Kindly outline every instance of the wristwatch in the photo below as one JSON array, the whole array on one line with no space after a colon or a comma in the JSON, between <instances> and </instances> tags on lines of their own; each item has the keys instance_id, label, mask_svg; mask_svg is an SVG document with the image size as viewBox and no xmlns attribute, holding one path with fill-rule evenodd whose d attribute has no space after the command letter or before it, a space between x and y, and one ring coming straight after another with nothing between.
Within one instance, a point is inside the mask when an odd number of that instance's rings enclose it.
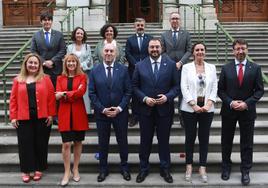
<instances>
[{"instance_id":1,"label":"wristwatch","mask_svg":"<svg viewBox=\"0 0 268 188\"><path fill-rule=\"evenodd\" d=\"M193 100L189 101L188 103L191 107L196 105L195 101Z\"/></svg>"}]
</instances>

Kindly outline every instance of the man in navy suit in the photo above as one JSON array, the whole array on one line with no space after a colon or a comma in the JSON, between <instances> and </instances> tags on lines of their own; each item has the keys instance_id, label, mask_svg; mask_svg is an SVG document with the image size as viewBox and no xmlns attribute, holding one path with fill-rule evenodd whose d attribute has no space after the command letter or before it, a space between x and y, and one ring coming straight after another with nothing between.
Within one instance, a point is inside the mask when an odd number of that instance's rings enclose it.
<instances>
[{"instance_id":1,"label":"man in navy suit","mask_svg":"<svg viewBox=\"0 0 268 188\"><path fill-rule=\"evenodd\" d=\"M128 142L127 138L128 120L128 105L131 95L131 84L127 69L126 67L115 61L116 53L116 47L112 44L105 44L103 51L103 63L99 64L95 67L92 70L89 81L89 96L94 106L94 110L96 118L99 146L99 162L100 172L97 178L98 183L104 181L109 172L107 163L111 125L112 123L114 129L120 152L121 166L121 173L124 179L128 181L131 179L128 164Z\"/></svg>"},{"instance_id":2,"label":"man in navy suit","mask_svg":"<svg viewBox=\"0 0 268 188\"><path fill-rule=\"evenodd\" d=\"M228 180L230 176L232 162L231 157L232 148L234 135L237 122L239 123L240 137L240 142L241 162L240 169L242 174L241 179L242 185L248 185L250 182L249 172L252 166L253 145L254 125L256 117L256 103L264 95L264 89L261 71L261 67L258 65L247 60L246 57L248 53L248 43L243 39L238 39L233 42L233 52L236 59L222 67L218 85L218 95L222 101L221 113L222 121L222 133L221 137L222 153L222 171L221 178L224 180Z\"/></svg>"},{"instance_id":3,"label":"man in navy suit","mask_svg":"<svg viewBox=\"0 0 268 188\"><path fill-rule=\"evenodd\" d=\"M66 46L63 35L61 32L52 29L53 18L52 14L51 14L47 12L41 14L40 19L43 28L39 31L34 34L32 38L31 48L31 52L34 53L38 54L41 58L44 70L45 73L49 75L54 86L55 87L56 86L56 82L57 76L61 74L62 72L62 60L64 56L66 53Z\"/></svg>"},{"instance_id":4,"label":"man in navy suit","mask_svg":"<svg viewBox=\"0 0 268 188\"><path fill-rule=\"evenodd\" d=\"M154 130L156 130L158 142L158 147L160 162L160 174L167 183L172 183L173 179L170 173L170 156L169 141L170 133L174 111L174 98L179 94L179 88L177 76L176 63L166 56L161 56L162 48L160 39L150 39L148 50L149 52L149 56L137 64L133 76L133 87L135 95L138 99L139 105L140 143L140 150L139 154L140 160L140 170L136 180L137 183L144 181L149 172L149 159L152 146L152 142L154 134Z\"/></svg>"},{"instance_id":5,"label":"man in navy suit","mask_svg":"<svg viewBox=\"0 0 268 188\"><path fill-rule=\"evenodd\" d=\"M129 64L128 67L129 74L131 79L134 71L135 67L136 64L141 61L149 55L148 52L148 46L149 42L153 37L150 35L144 33L145 29L145 20L142 18L136 18L135 21L134 25L136 32L135 34L131 36L127 39L125 51L126 55L126 58ZM129 122L129 126L132 127L136 125L138 121L138 111L137 107L138 103L136 98L135 95L132 95L132 100L131 104L132 110L132 117Z\"/></svg>"},{"instance_id":6,"label":"man in navy suit","mask_svg":"<svg viewBox=\"0 0 268 188\"><path fill-rule=\"evenodd\" d=\"M189 32L185 30L181 27L181 17L179 13L177 12L172 12L170 15L169 21L171 26L170 30L166 31L161 35L161 39L163 43L163 52L165 52L172 60L176 62L176 66L179 71L178 72L178 78L180 83L181 75L181 69L182 65L187 63L191 54L191 38ZM181 126L184 127L184 126L181 115L180 108L180 104L182 99L182 95L180 92L179 96L179 100L178 104L179 114L178 114Z\"/></svg>"}]
</instances>

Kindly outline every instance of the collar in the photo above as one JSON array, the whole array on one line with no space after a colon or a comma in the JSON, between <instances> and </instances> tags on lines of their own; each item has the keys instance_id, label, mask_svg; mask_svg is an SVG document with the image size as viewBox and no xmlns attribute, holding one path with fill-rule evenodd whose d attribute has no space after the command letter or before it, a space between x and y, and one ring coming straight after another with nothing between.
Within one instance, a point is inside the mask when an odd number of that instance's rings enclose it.
<instances>
[{"instance_id":1,"label":"collar","mask_svg":"<svg viewBox=\"0 0 268 188\"><path fill-rule=\"evenodd\" d=\"M51 34L52 30L51 28L49 31L47 31L43 29L44 35L46 31L47 32L50 34Z\"/></svg>"},{"instance_id":2,"label":"collar","mask_svg":"<svg viewBox=\"0 0 268 188\"><path fill-rule=\"evenodd\" d=\"M174 31L179 32L180 28L178 27L175 31L172 27L171 30L173 34Z\"/></svg>"},{"instance_id":3,"label":"collar","mask_svg":"<svg viewBox=\"0 0 268 188\"><path fill-rule=\"evenodd\" d=\"M103 63L105 70L107 69L108 65L104 62ZM115 59L110 66L113 68L114 66Z\"/></svg>"},{"instance_id":4,"label":"collar","mask_svg":"<svg viewBox=\"0 0 268 188\"><path fill-rule=\"evenodd\" d=\"M116 41L113 39L111 43L116 47ZM106 39L104 41L104 45L108 43Z\"/></svg>"},{"instance_id":5,"label":"collar","mask_svg":"<svg viewBox=\"0 0 268 188\"><path fill-rule=\"evenodd\" d=\"M137 33L136 32L136 36L138 37L142 36L140 37L144 37L144 33L140 35Z\"/></svg>"},{"instance_id":6,"label":"collar","mask_svg":"<svg viewBox=\"0 0 268 188\"><path fill-rule=\"evenodd\" d=\"M240 62L245 66L247 62L246 57L243 62ZM240 63L236 58L235 61L235 65L239 65Z\"/></svg>"},{"instance_id":7,"label":"collar","mask_svg":"<svg viewBox=\"0 0 268 188\"><path fill-rule=\"evenodd\" d=\"M160 57L156 60L155 60L150 57L151 64L154 64L152 63L156 62L160 64L162 56L160 54Z\"/></svg>"}]
</instances>

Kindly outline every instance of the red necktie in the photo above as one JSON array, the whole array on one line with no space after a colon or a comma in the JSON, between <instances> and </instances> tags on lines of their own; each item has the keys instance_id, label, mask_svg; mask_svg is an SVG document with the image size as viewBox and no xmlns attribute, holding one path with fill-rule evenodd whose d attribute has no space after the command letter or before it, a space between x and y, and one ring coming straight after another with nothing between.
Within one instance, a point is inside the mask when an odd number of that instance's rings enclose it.
<instances>
[{"instance_id":1,"label":"red necktie","mask_svg":"<svg viewBox=\"0 0 268 188\"><path fill-rule=\"evenodd\" d=\"M243 80L243 64L241 63L239 64L238 77L239 84L241 87Z\"/></svg>"}]
</instances>

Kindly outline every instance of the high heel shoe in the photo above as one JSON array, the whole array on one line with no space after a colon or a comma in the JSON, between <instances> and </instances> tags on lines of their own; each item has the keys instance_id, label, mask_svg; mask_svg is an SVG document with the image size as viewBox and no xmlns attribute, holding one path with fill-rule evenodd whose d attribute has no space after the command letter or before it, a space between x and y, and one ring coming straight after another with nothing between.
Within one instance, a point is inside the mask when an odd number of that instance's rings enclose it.
<instances>
[{"instance_id":1,"label":"high heel shoe","mask_svg":"<svg viewBox=\"0 0 268 188\"><path fill-rule=\"evenodd\" d=\"M26 183L30 182L30 174L23 173L22 176L22 180L25 184Z\"/></svg>"},{"instance_id":2,"label":"high heel shoe","mask_svg":"<svg viewBox=\"0 0 268 188\"><path fill-rule=\"evenodd\" d=\"M64 180L65 176L63 178L60 184L63 188L64 187L68 185L69 183L70 178L71 174L71 172L66 180L65 178Z\"/></svg>"},{"instance_id":3,"label":"high heel shoe","mask_svg":"<svg viewBox=\"0 0 268 188\"><path fill-rule=\"evenodd\" d=\"M206 167L202 166L201 165L199 169L199 173L201 181L201 182L206 183L207 183L208 179L208 177L206 171Z\"/></svg>"},{"instance_id":4,"label":"high heel shoe","mask_svg":"<svg viewBox=\"0 0 268 188\"><path fill-rule=\"evenodd\" d=\"M34 181L39 181L42 177L43 173L42 175L42 172L38 171L35 171L33 178Z\"/></svg>"},{"instance_id":5,"label":"high heel shoe","mask_svg":"<svg viewBox=\"0 0 268 188\"><path fill-rule=\"evenodd\" d=\"M72 176L73 181L78 182L79 182L81 178L80 177L78 169L76 174L75 172L74 174L74 170L72 170L73 178Z\"/></svg>"},{"instance_id":6,"label":"high heel shoe","mask_svg":"<svg viewBox=\"0 0 268 188\"><path fill-rule=\"evenodd\" d=\"M185 179L188 183L189 182L191 181L192 173L192 165L186 165Z\"/></svg>"}]
</instances>

